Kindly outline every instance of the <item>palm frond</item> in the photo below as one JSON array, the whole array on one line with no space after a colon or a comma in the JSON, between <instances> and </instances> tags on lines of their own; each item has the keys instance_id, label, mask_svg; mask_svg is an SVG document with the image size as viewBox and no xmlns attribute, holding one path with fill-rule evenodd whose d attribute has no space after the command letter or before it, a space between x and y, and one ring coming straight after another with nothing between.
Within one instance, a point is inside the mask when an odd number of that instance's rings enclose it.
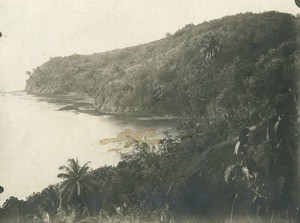
<instances>
[{"instance_id":1,"label":"palm frond","mask_svg":"<svg viewBox=\"0 0 300 223\"><path fill-rule=\"evenodd\" d=\"M268 173L270 166L272 152L272 148L271 141L269 140L267 140L262 143L263 144L258 145L256 151L254 155L254 158L260 169L261 169L265 172Z\"/></svg>"},{"instance_id":2,"label":"palm frond","mask_svg":"<svg viewBox=\"0 0 300 223\"><path fill-rule=\"evenodd\" d=\"M236 155L238 154L238 152L240 145L240 141L238 141L235 146L233 154Z\"/></svg>"},{"instance_id":3,"label":"palm frond","mask_svg":"<svg viewBox=\"0 0 300 223\"><path fill-rule=\"evenodd\" d=\"M69 174L73 174L75 172L73 170L68 167L64 165L62 166L60 166L59 169L60 171L64 171Z\"/></svg>"},{"instance_id":4,"label":"palm frond","mask_svg":"<svg viewBox=\"0 0 300 223\"><path fill-rule=\"evenodd\" d=\"M70 181L66 181L62 183L65 183L63 184L62 184L59 190L59 194L62 195L66 194L70 189L74 183Z\"/></svg>"},{"instance_id":5,"label":"palm frond","mask_svg":"<svg viewBox=\"0 0 300 223\"><path fill-rule=\"evenodd\" d=\"M91 162L87 162L80 168L79 173L79 175L86 173L88 172L86 171L88 171L90 167L88 166L90 163Z\"/></svg>"},{"instance_id":6,"label":"palm frond","mask_svg":"<svg viewBox=\"0 0 300 223\"><path fill-rule=\"evenodd\" d=\"M81 194L81 183L78 181L76 181L77 191L77 195L80 196Z\"/></svg>"},{"instance_id":7,"label":"palm frond","mask_svg":"<svg viewBox=\"0 0 300 223\"><path fill-rule=\"evenodd\" d=\"M72 177L68 174L64 173L61 173L57 175L58 178L69 179Z\"/></svg>"},{"instance_id":8,"label":"palm frond","mask_svg":"<svg viewBox=\"0 0 300 223\"><path fill-rule=\"evenodd\" d=\"M73 158L69 159L68 160L69 164L72 170L76 173L78 173L80 167L78 159L74 160L76 159Z\"/></svg>"}]
</instances>

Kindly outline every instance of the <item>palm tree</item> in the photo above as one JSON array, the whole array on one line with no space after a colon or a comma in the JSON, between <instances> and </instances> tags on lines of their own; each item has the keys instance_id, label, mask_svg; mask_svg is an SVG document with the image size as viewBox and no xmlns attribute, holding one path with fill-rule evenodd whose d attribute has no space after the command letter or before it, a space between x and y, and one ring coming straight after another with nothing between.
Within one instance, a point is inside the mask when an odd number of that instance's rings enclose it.
<instances>
[{"instance_id":1,"label":"palm tree","mask_svg":"<svg viewBox=\"0 0 300 223\"><path fill-rule=\"evenodd\" d=\"M58 174L58 178L64 179L60 186L60 198L66 203L71 205L76 203L80 205L84 210L88 211L86 200L86 196L90 193L95 192L98 188L98 184L96 176L95 176L89 172L89 165L88 167L89 161L82 166L80 166L78 159L68 159L68 165L63 165L58 169L64 172Z\"/></svg>"},{"instance_id":2,"label":"palm tree","mask_svg":"<svg viewBox=\"0 0 300 223\"><path fill-rule=\"evenodd\" d=\"M215 58L219 56L219 53L221 46L218 40L215 36L210 36L208 40L206 40L206 48L204 52L205 59L207 60L211 60L212 64L213 74L214 77L215 69Z\"/></svg>"},{"instance_id":3,"label":"palm tree","mask_svg":"<svg viewBox=\"0 0 300 223\"><path fill-rule=\"evenodd\" d=\"M49 214L49 222L54 222L54 219L57 213L58 213L59 205L59 194L58 187L55 185L50 185L49 187L45 189L39 194L38 198L39 204L39 208L41 208L41 210Z\"/></svg>"}]
</instances>

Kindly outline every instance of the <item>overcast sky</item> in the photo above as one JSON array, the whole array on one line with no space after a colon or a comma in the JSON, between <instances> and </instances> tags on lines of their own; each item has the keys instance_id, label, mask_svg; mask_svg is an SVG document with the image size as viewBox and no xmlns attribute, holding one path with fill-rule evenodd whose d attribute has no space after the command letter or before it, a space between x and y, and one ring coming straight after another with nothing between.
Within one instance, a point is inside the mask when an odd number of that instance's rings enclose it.
<instances>
[{"instance_id":1,"label":"overcast sky","mask_svg":"<svg viewBox=\"0 0 300 223\"><path fill-rule=\"evenodd\" d=\"M45 62L51 57L75 54L88 54L150 42L164 37L167 32L173 33L180 28L189 23L199 24L204 21L244 12L260 12L273 10L295 14L300 12L293 0L0 0L0 30L3 35L0 39L0 90L5 91L20 90L24 89L26 77L25 73Z\"/></svg>"}]
</instances>

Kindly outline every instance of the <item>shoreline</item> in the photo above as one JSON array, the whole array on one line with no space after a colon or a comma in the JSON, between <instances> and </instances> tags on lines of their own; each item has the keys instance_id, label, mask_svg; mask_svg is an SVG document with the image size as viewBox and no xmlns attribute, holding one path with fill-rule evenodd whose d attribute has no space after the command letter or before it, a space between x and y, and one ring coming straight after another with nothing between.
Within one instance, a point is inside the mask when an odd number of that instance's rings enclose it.
<instances>
[{"instance_id":1,"label":"shoreline","mask_svg":"<svg viewBox=\"0 0 300 223\"><path fill-rule=\"evenodd\" d=\"M75 93L75 92L64 94L45 94L33 93L22 90L24 91L6 92L7 93L25 93L36 98L40 101L43 101L49 103L63 106L57 111L73 111L76 113L82 113L97 116L111 115L119 118L134 119L138 119L146 121L148 120L180 120L182 117L169 114L143 114L143 115L123 113L104 111L99 110L95 109L94 104L94 99L87 94Z\"/></svg>"}]
</instances>

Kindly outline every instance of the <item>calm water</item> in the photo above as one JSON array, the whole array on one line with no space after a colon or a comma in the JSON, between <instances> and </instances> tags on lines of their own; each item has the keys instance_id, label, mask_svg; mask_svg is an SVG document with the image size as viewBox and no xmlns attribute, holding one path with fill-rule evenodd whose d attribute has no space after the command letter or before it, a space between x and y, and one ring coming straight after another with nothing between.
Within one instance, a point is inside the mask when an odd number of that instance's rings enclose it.
<instances>
[{"instance_id":1,"label":"calm water","mask_svg":"<svg viewBox=\"0 0 300 223\"><path fill-rule=\"evenodd\" d=\"M109 145L101 145L100 139L115 137L121 132L127 129L157 129L161 131L169 129L174 129L176 125L174 120L169 119L165 120L141 118L138 119L125 117L107 116L96 116L80 113L75 113L71 111L58 111L59 105L40 101L36 98L22 93L0 93L0 183L5 189L4 193L0 194L0 205L10 196L16 196L23 200L33 192L37 192L46 187L48 185L59 181L56 177L59 172L58 167L66 162L67 158L78 158L81 164L91 160L91 167L96 168L102 165L115 165L119 160L119 154L112 152L108 152Z\"/></svg>"}]
</instances>

